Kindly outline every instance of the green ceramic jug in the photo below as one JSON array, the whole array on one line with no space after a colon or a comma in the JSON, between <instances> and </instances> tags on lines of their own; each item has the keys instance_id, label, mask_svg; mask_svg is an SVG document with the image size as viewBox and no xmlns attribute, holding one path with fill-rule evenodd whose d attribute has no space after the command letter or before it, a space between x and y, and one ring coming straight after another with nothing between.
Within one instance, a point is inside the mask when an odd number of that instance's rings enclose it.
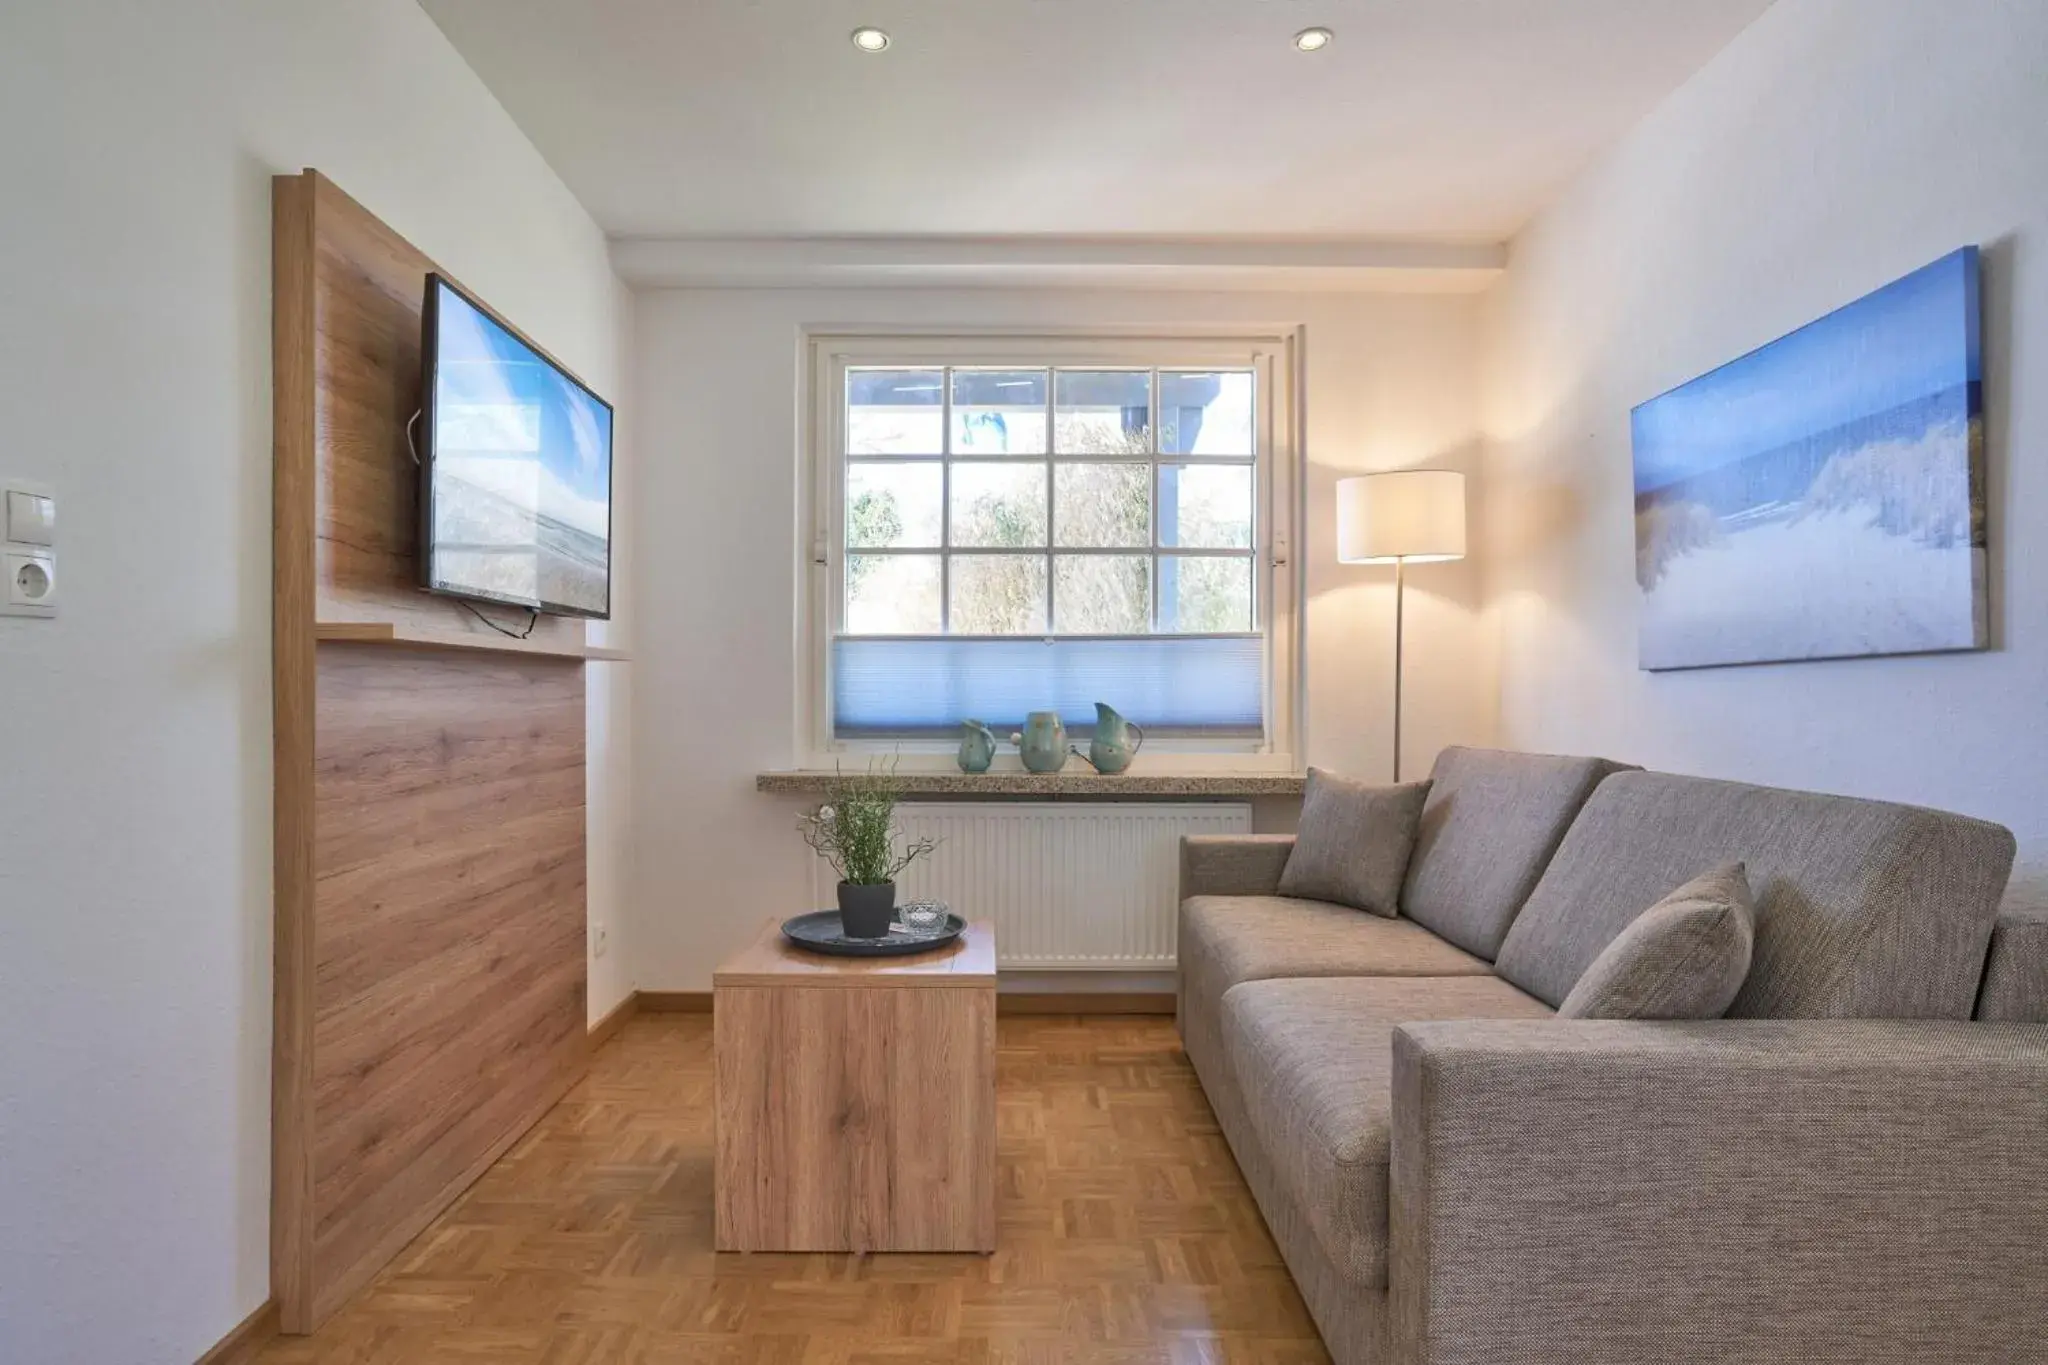
<instances>
[{"instance_id":1,"label":"green ceramic jug","mask_svg":"<svg viewBox=\"0 0 2048 1365\"><path fill-rule=\"evenodd\" d=\"M1053 711L1035 711L1028 714L1023 732L1012 732L1011 741L1018 746L1024 767L1033 773L1051 773L1059 771L1064 765L1068 754L1067 734L1058 713Z\"/></svg>"},{"instance_id":2,"label":"green ceramic jug","mask_svg":"<svg viewBox=\"0 0 2048 1365\"><path fill-rule=\"evenodd\" d=\"M958 766L964 773L977 774L988 771L998 746L998 739L982 721L970 719L962 723L962 735L957 757Z\"/></svg>"},{"instance_id":3,"label":"green ceramic jug","mask_svg":"<svg viewBox=\"0 0 2048 1365\"><path fill-rule=\"evenodd\" d=\"M1106 775L1120 773L1127 769L1142 745L1144 738L1143 727L1121 716L1116 710L1105 703L1097 702L1098 719L1088 752L1082 756L1099 773ZM1078 747L1073 752L1080 754Z\"/></svg>"}]
</instances>

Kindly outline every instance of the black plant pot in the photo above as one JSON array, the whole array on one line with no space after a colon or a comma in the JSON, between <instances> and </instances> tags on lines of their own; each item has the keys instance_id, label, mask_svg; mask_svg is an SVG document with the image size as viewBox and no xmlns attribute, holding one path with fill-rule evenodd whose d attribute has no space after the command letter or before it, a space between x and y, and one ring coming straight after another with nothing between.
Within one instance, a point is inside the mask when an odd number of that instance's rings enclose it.
<instances>
[{"instance_id":1,"label":"black plant pot","mask_svg":"<svg viewBox=\"0 0 2048 1365\"><path fill-rule=\"evenodd\" d=\"M897 888L893 881L879 884L863 885L840 881L837 886L843 933L848 937L859 939L879 939L887 936L893 917Z\"/></svg>"}]
</instances>

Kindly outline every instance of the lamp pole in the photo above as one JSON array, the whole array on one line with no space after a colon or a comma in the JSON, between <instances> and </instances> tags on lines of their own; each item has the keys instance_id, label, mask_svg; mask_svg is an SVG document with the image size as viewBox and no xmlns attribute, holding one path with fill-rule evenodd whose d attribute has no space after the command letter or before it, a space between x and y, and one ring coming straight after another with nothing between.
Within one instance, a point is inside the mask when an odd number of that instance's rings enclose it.
<instances>
[{"instance_id":1,"label":"lamp pole","mask_svg":"<svg viewBox=\"0 0 2048 1365\"><path fill-rule=\"evenodd\" d=\"M1398 784L1401 777L1402 698L1404 630L1405 558L1395 557L1395 634L1393 712L1393 781Z\"/></svg>"},{"instance_id":2,"label":"lamp pole","mask_svg":"<svg viewBox=\"0 0 2048 1365\"><path fill-rule=\"evenodd\" d=\"M1464 559L1466 549L1464 475L1452 470L1400 470L1338 480L1337 489L1337 557L1340 563L1378 564L1391 562L1395 569L1392 755L1393 781L1401 781L1405 635L1405 564Z\"/></svg>"}]
</instances>

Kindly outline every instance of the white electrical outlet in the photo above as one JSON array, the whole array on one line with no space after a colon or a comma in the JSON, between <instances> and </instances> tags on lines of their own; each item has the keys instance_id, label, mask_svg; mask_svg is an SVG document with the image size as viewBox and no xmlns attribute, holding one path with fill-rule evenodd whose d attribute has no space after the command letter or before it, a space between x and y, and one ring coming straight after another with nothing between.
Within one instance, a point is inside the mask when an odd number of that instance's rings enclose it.
<instances>
[{"instance_id":1,"label":"white electrical outlet","mask_svg":"<svg viewBox=\"0 0 2048 1365\"><path fill-rule=\"evenodd\" d=\"M608 948L608 926L601 921L592 926L592 957L602 958L606 953Z\"/></svg>"},{"instance_id":2,"label":"white electrical outlet","mask_svg":"<svg viewBox=\"0 0 2048 1365\"><path fill-rule=\"evenodd\" d=\"M6 589L3 610L9 614L47 617L56 614L57 590L53 556L23 553L10 550L3 555Z\"/></svg>"},{"instance_id":3,"label":"white electrical outlet","mask_svg":"<svg viewBox=\"0 0 2048 1365\"><path fill-rule=\"evenodd\" d=\"M4 574L4 588L0 588L0 615L51 617L57 613L57 588L54 544L56 505L53 491L44 486L10 481L0 485L0 574Z\"/></svg>"}]
</instances>

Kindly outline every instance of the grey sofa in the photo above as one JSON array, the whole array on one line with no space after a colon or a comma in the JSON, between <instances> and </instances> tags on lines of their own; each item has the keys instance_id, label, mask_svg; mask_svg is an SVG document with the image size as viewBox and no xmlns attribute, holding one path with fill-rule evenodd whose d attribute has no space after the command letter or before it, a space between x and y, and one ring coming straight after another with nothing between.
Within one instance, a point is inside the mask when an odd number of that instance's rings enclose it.
<instances>
[{"instance_id":1,"label":"grey sofa","mask_svg":"<svg viewBox=\"0 0 2048 1365\"><path fill-rule=\"evenodd\" d=\"M1439 759L1397 920L1273 894L1291 838L1189 838L1182 851L1179 1021L1186 1048L1225 1135L1334 1358L1342 1365L1670 1365L1681 1362L2048 1362L2048 922L1997 918L2015 847L2006 829L1937 811L1632 770L1601 760L1451 749ZM1550 1017L1581 972L1631 919L1683 880L1736 859L1747 862L1760 916L1752 970L1727 1019L1695 1024L1564 1021Z\"/></svg>"}]
</instances>

